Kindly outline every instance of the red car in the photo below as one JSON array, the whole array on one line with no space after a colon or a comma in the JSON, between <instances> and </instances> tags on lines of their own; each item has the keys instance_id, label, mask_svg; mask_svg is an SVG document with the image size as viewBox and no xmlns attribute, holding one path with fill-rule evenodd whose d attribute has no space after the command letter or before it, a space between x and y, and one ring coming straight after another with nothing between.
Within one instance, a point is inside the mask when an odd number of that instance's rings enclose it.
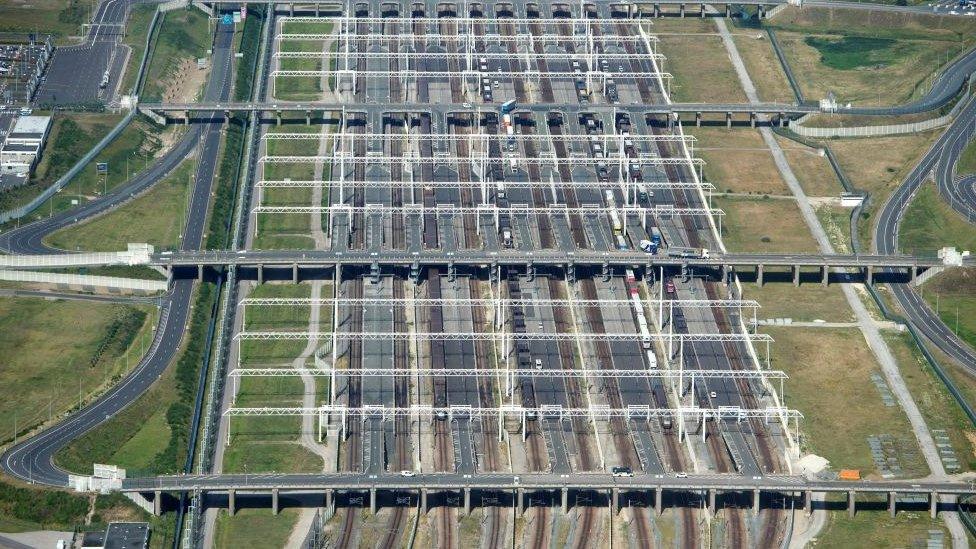
<instances>
[{"instance_id":1,"label":"red car","mask_svg":"<svg viewBox=\"0 0 976 549\"><path fill-rule=\"evenodd\" d=\"M670 294L672 294L676 293L676 289L672 281L668 280L665 285L666 292Z\"/></svg>"}]
</instances>

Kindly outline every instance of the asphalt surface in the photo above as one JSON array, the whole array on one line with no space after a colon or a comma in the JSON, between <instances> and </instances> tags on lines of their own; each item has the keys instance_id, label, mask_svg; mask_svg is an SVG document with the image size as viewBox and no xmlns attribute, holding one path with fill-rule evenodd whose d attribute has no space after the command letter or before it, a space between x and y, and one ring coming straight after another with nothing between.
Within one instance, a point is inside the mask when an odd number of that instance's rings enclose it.
<instances>
[{"instance_id":1,"label":"asphalt surface","mask_svg":"<svg viewBox=\"0 0 976 549\"><path fill-rule=\"evenodd\" d=\"M893 194L881 210L874 235L875 247L879 253L897 253L900 223L916 192L933 172L940 188L951 185L954 178L956 162L972 136L974 122L976 118L976 99L970 101ZM956 336L910 285L894 284L889 287L912 324L941 350L972 372L976 373L976 352Z\"/></svg>"},{"instance_id":2,"label":"asphalt surface","mask_svg":"<svg viewBox=\"0 0 976 549\"><path fill-rule=\"evenodd\" d=\"M113 97L118 84L129 48L121 43L124 32L124 25L129 8L141 0L106 0L99 4L92 19L87 37L82 44L57 48L54 53L47 74L38 91L35 99L38 104L68 105L98 101L110 101ZM105 88L100 87L105 70L110 70L110 80Z\"/></svg>"},{"instance_id":3,"label":"asphalt surface","mask_svg":"<svg viewBox=\"0 0 976 549\"><path fill-rule=\"evenodd\" d=\"M168 302L163 304L155 339L146 356L118 385L63 422L7 450L0 459L0 467L6 473L29 482L66 487L69 475L53 463L54 455L65 446L121 411L146 391L162 374L175 356L186 328L191 303L193 282L187 279L173 282ZM210 124L199 128L198 164L188 220L180 250L195 250L202 246L218 153L221 131L220 124ZM9 252L34 254L51 252L41 242L44 235L81 219L107 211L131 196L133 182L98 201L90 203L75 211L29 225L2 236L0 246ZM213 68L205 93L206 99L221 100L228 96L232 65L232 27L220 26L214 43ZM196 144L194 139L186 138L151 170L159 178L169 171L163 164L175 167ZM154 182L146 173L139 180L144 189Z\"/></svg>"}]
</instances>

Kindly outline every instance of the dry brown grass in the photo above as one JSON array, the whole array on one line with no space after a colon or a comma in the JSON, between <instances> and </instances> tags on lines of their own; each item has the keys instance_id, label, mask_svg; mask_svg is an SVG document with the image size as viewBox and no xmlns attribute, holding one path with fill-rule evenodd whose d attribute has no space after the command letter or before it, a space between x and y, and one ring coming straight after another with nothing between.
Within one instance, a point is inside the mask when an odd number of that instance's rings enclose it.
<instances>
[{"instance_id":1,"label":"dry brown grass","mask_svg":"<svg viewBox=\"0 0 976 549\"><path fill-rule=\"evenodd\" d=\"M672 100L690 102L745 102L746 98L723 43L712 21L696 19L663 19L654 21L650 28L651 33L661 33L658 52L666 56L664 70L675 76L671 85Z\"/></svg>"},{"instance_id":2,"label":"dry brown grass","mask_svg":"<svg viewBox=\"0 0 976 549\"><path fill-rule=\"evenodd\" d=\"M756 88L760 101L793 103L796 99L780 63L766 34L758 30L740 33L734 35L734 41L749 74Z\"/></svg>"},{"instance_id":3,"label":"dry brown grass","mask_svg":"<svg viewBox=\"0 0 976 549\"><path fill-rule=\"evenodd\" d=\"M714 200L715 205L727 212L723 222L723 239L729 251L770 253L793 252L816 252L818 248L802 219L798 206L793 200L770 199L732 198L721 197Z\"/></svg>"},{"instance_id":4,"label":"dry brown grass","mask_svg":"<svg viewBox=\"0 0 976 549\"><path fill-rule=\"evenodd\" d=\"M768 283L761 287L748 283L744 285L744 299L756 299L762 305L757 314L759 319L770 318L791 318L797 321L806 321L823 320L829 322L849 322L853 320L853 314L840 287L835 284L825 288L818 283L804 283L798 288L789 283Z\"/></svg>"},{"instance_id":5,"label":"dry brown grass","mask_svg":"<svg viewBox=\"0 0 976 549\"><path fill-rule=\"evenodd\" d=\"M829 196L838 196L844 189L833 170L827 157L820 155L820 149L812 148L786 138L775 136L778 142L783 150L789 164L807 195L816 197Z\"/></svg>"},{"instance_id":6,"label":"dry brown grass","mask_svg":"<svg viewBox=\"0 0 976 549\"><path fill-rule=\"evenodd\" d=\"M790 194L778 171L770 153L758 131L750 128L737 128L697 127L687 125L686 132L697 137L696 152L707 162L704 171L707 180L715 185L717 190L724 192L767 194Z\"/></svg>"},{"instance_id":7,"label":"dry brown grass","mask_svg":"<svg viewBox=\"0 0 976 549\"><path fill-rule=\"evenodd\" d=\"M899 458L907 474L925 474L927 469L922 461L907 418L899 407L885 407L876 388L871 381L870 375L880 371L873 355L859 330L854 329L800 328L764 328L760 330L773 336L775 342L772 346L772 368L786 371L790 377L786 384L786 404L804 413L801 429L805 435L805 450L827 458L834 469L847 468L860 469L868 478L877 474L866 439L868 435L889 434L895 436L910 453Z\"/></svg>"}]
</instances>

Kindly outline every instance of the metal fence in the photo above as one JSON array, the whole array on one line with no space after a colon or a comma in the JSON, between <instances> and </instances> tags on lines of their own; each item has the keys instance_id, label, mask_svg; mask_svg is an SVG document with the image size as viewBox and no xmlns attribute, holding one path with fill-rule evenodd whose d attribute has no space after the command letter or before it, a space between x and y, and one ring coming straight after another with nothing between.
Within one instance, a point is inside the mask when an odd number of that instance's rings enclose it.
<instances>
[{"instance_id":1,"label":"metal fence","mask_svg":"<svg viewBox=\"0 0 976 549\"><path fill-rule=\"evenodd\" d=\"M110 288L124 290L133 290L149 292L165 292L168 287L168 281L89 275L9 270L0 269L0 280L9 281L54 284L62 284L72 286L80 286L96 288Z\"/></svg>"},{"instance_id":2,"label":"metal fence","mask_svg":"<svg viewBox=\"0 0 976 549\"><path fill-rule=\"evenodd\" d=\"M814 138L855 137L874 137L918 133L948 125L969 98L969 93L963 95L953 108L945 115L927 120L909 123L871 126L839 127L832 128L816 127L806 127L802 125L811 115L805 115L794 122L790 126L791 130L800 136Z\"/></svg>"}]
</instances>

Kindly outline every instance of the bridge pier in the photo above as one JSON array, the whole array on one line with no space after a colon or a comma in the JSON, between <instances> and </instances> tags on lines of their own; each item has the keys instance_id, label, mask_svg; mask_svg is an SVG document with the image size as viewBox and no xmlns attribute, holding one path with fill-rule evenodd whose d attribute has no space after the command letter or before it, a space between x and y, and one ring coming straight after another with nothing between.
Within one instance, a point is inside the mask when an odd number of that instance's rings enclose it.
<instances>
[{"instance_id":1,"label":"bridge pier","mask_svg":"<svg viewBox=\"0 0 976 549\"><path fill-rule=\"evenodd\" d=\"M726 4L725 7L725 17L727 18L731 18L732 9L730 4Z\"/></svg>"},{"instance_id":2,"label":"bridge pier","mask_svg":"<svg viewBox=\"0 0 976 549\"><path fill-rule=\"evenodd\" d=\"M659 517L663 512L663 489L660 487L656 487L654 495L654 504L656 513Z\"/></svg>"},{"instance_id":3,"label":"bridge pier","mask_svg":"<svg viewBox=\"0 0 976 549\"><path fill-rule=\"evenodd\" d=\"M893 518L896 516L896 492L892 491L888 493L888 509L890 517Z\"/></svg>"},{"instance_id":4,"label":"bridge pier","mask_svg":"<svg viewBox=\"0 0 976 549\"><path fill-rule=\"evenodd\" d=\"M761 288L763 285L764 265L759 263L756 267L756 285Z\"/></svg>"},{"instance_id":5,"label":"bridge pier","mask_svg":"<svg viewBox=\"0 0 976 549\"><path fill-rule=\"evenodd\" d=\"M822 279L821 280L822 286L827 287L829 284L829 268L825 265L821 267L821 275Z\"/></svg>"},{"instance_id":6,"label":"bridge pier","mask_svg":"<svg viewBox=\"0 0 976 549\"><path fill-rule=\"evenodd\" d=\"M228 513L230 516L234 516L236 512L236 489L228 489Z\"/></svg>"},{"instance_id":7,"label":"bridge pier","mask_svg":"<svg viewBox=\"0 0 976 549\"><path fill-rule=\"evenodd\" d=\"M224 123L225 125L229 124L230 119L231 115L230 110L226 109L224 111Z\"/></svg>"},{"instance_id":8,"label":"bridge pier","mask_svg":"<svg viewBox=\"0 0 976 549\"><path fill-rule=\"evenodd\" d=\"M279 488L272 488L272 511L275 516L279 514Z\"/></svg>"},{"instance_id":9,"label":"bridge pier","mask_svg":"<svg viewBox=\"0 0 976 549\"><path fill-rule=\"evenodd\" d=\"M276 124L277 126L281 126L282 120L282 111L280 110L276 110Z\"/></svg>"},{"instance_id":10,"label":"bridge pier","mask_svg":"<svg viewBox=\"0 0 976 549\"><path fill-rule=\"evenodd\" d=\"M869 286L873 285L873 267L868 265L865 269L865 284Z\"/></svg>"},{"instance_id":11,"label":"bridge pier","mask_svg":"<svg viewBox=\"0 0 976 549\"><path fill-rule=\"evenodd\" d=\"M753 128L757 127L756 126L756 121L757 117L755 112L750 112L749 116L750 118L750 126Z\"/></svg>"},{"instance_id":12,"label":"bridge pier","mask_svg":"<svg viewBox=\"0 0 976 549\"><path fill-rule=\"evenodd\" d=\"M184 126L188 126L190 122L190 111L185 109L184 114Z\"/></svg>"},{"instance_id":13,"label":"bridge pier","mask_svg":"<svg viewBox=\"0 0 976 549\"><path fill-rule=\"evenodd\" d=\"M162 511L162 492L159 490L154 491L153 508L153 515L157 517L161 515Z\"/></svg>"},{"instance_id":14,"label":"bridge pier","mask_svg":"<svg viewBox=\"0 0 976 549\"><path fill-rule=\"evenodd\" d=\"M732 112L726 112L726 118L727 128L731 128L732 126Z\"/></svg>"},{"instance_id":15,"label":"bridge pier","mask_svg":"<svg viewBox=\"0 0 976 549\"><path fill-rule=\"evenodd\" d=\"M786 125L786 116L785 112L781 112L779 115L779 127L783 129Z\"/></svg>"},{"instance_id":16,"label":"bridge pier","mask_svg":"<svg viewBox=\"0 0 976 549\"><path fill-rule=\"evenodd\" d=\"M708 510L711 515L714 515L716 511L716 491L713 487L708 490Z\"/></svg>"},{"instance_id":17,"label":"bridge pier","mask_svg":"<svg viewBox=\"0 0 976 549\"><path fill-rule=\"evenodd\" d=\"M653 17L658 19L661 15L661 11L660 4L656 2L653 6Z\"/></svg>"},{"instance_id":18,"label":"bridge pier","mask_svg":"<svg viewBox=\"0 0 976 549\"><path fill-rule=\"evenodd\" d=\"M377 492L376 488L370 488L369 492L370 502L370 512L375 515L377 511Z\"/></svg>"},{"instance_id":19,"label":"bridge pier","mask_svg":"<svg viewBox=\"0 0 976 549\"><path fill-rule=\"evenodd\" d=\"M793 273L793 283L796 288L800 286L800 265L794 265L792 269Z\"/></svg>"},{"instance_id":20,"label":"bridge pier","mask_svg":"<svg viewBox=\"0 0 976 549\"><path fill-rule=\"evenodd\" d=\"M685 16L685 6L683 3L679 5L679 13L681 18L684 18Z\"/></svg>"},{"instance_id":21,"label":"bridge pier","mask_svg":"<svg viewBox=\"0 0 976 549\"><path fill-rule=\"evenodd\" d=\"M612 488L611 491L610 501L611 505L611 515L615 516L619 510L619 488Z\"/></svg>"},{"instance_id":22,"label":"bridge pier","mask_svg":"<svg viewBox=\"0 0 976 549\"><path fill-rule=\"evenodd\" d=\"M257 268L257 272L258 284L263 284L264 282L264 278L263 265L258 263Z\"/></svg>"},{"instance_id":23,"label":"bridge pier","mask_svg":"<svg viewBox=\"0 0 976 549\"><path fill-rule=\"evenodd\" d=\"M855 491L851 490L848 493L848 514L850 518L854 517L856 512Z\"/></svg>"},{"instance_id":24,"label":"bridge pier","mask_svg":"<svg viewBox=\"0 0 976 549\"><path fill-rule=\"evenodd\" d=\"M813 509L813 492L810 490L806 490L804 493L804 499L803 501L805 508L807 516L812 515Z\"/></svg>"},{"instance_id":25,"label":"bridge pier","mask_svg":"<svg viewBox=\"0 0 976 549\"><path fill-rule=\"evenodd\" d=\"M938 508L938 493L933 491L930 495L930 516L933 520L937 518Z\"/></svg>"},{"instance_id":26,"label":"bridge pier","mask_svg":"<svg viewBox=\"0 0 976 549\"><path fill-rule=\"evenodd\" d=\"M752 506L753 514L758 515L760 507L761 497L761 491L758 489L754 489L753 492L752 502Z\"/></svg>"},{"instance_id":27,"label":"bridge pier","mask_svg":"<svg viewBox=\"0 0 976 549\"><path fill-rule=\"evenodd\" d=\"M331 489L326 489L325 494L325 508L329 508L333 507L334 491Z\"/></svg>"},{"instance_id":28,"label":"bridge pier","mask_svg":"<svg viewBox=\"0 0 976 549\"><path fill-rule=\"evenodd\" d=\"M203 279L203 265L198 263L197 268L197 277L198 281L202 281Z\"/></svg>"},{"instance_id":29,"label":"bridge pier","mask_svg":"<svg viewBox=\"0 0 976 549\"><path fill-rule=\"evenodd\" d=\"M569 509L569 493L567 488L561 488L561 507L563 514L567 514Z\"/></svg>"},{"instance_id":30,"label":"bridge pier","mask_svg":"<svg viewBox=\"0 0 976 549\"><path fill-rule=\"evenodd\" d=\"M311 112L310 110L306 110L306 125L309 126L311 125Z\"/></svg>"},{"instance_id":31,"label":"bridge pier","mask_svg":"<svg viewBox=\"0 0 976 549\"><path fill-rule=\"evenodd\" d=\"M426 515L428 510L428 490L425 488L420 488L420 513Z\"/></svg>"},{"instance_id":32,"label":"bridge pier","mask_svg":"<svg viewBox=\"0 0 976 549\"><path fill-rule=\"evenodd\" d=\"M520 488L516 490L516 500L517 515L521 517L524 513L524 490Z\"/></svg>"},{"instance_id":33,"label":"bridge pier","mask_svg":"<svg viewBox=\"0 0 976 549\"><path fill-rule=\"evenodd\" d=\"M706 13L705 4L703 3L699 5L700 9L700 16L701 18L705 18L706 17Z\"/></svg>"},{"instance_id":34,"label":"bridge pier","mask_svg":"<svg viewBox=\"0 0 976 549\"><path fill-rule=\"evenodd\" d=\"M699 111L695 113L696 128L701 126L702 118L702 112Z\"/></svg>"},{"instance_id":35,"label":"bridge pier","mask_svg":"<svg viewBox=\"0 0 976 549\"><path fill-rule=\"evenodd\" d=\"M292 265L292 283L294 284L298 284L299 280L299 271L297 263L293 264Z\"/></svg>"},{"instance_id":36,"label":"bridge pier","mask_svg":"<svg viewBox=\"0 0 976 549\"><path fill-rule=\"evenodd\" d=\"M463 489L464 507L464 515L470 515L471 511L471 489L467 487Z\"/></svg>"}]
</instances>

